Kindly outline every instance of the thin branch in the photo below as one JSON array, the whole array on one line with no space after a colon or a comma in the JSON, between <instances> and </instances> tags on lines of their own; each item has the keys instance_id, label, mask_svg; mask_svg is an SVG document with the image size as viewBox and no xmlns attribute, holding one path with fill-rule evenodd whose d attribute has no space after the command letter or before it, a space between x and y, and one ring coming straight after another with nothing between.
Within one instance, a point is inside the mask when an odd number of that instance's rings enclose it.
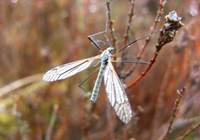
<instances>
[{"instance_id":1,"label":"thin branch","mask_svg":"<svg viewBox=\"0 0 200 140\"><path fill-rule=\"evenodd\" d=\"M153 118L153 128L151 134L151 140L152 140L156 137L154 137L159 125L159 122L157 121L161 115L162 110L164 106L164 102L163 104L164 100L165 91L166 87L167 89L168 83L172 69L173 65L173 63L168 63L167 67L165 68L168 69L165 73L162 80L159 92L158 97L155 103L156 105L155 104L156 109L155 107L155 112ZM170 61L174 60L173 57L170 57L169 60Z\"/></svg>"},{"instance_id":2,"label":"thin branch","mask_svg":"<svg viewBox=\"0 0 200 140\"><path fill-rule=\"evenodd\" d=\"M58 104L54 104L53 109L53 110L50 120L49 125L46 132L45 139L46 140L51 140L53 129L55 125L57 118L57 117L59 106Z\"/></svg>"},{"instance_id":3,"label":"thin branch","mask_svg":"<svg viewBox=\"0 0 200 140\"><path fill-rule=\"evenodd\" d=\"M155 18L154 22L151 28L150 27L150 32L148 36L147 36L144 44L140 52L138 53L137 58L138 62L142 57L142 56L150 41L152 37L152 35L157 27L158 23L160 22L161 18L162 17L164 12L162 11L164 11L164 7L165 3L160 0L160 4L159 8L157 12L157 14ZM125 79L131 75L135 70L137 68L137 64L135 65L133 65L130 69L122 78Z\"/></svg>"},{"instance_id":4,"label":"thin branch","mask_svg":"<svg viewBox=\"0 0 200 140\"><path fill-rule=\"evenodd\" d=\"M130 29L134 15L134 12L135 0L130 0L131 7L128 16L129 14L128 18L128 22L126 28L126 30L124 36L124 45L128 45L127 44L129 40L129 35Z\"/></svg>"},{"instance_id":5,"label":"thin branch","mask_svg":"<svg viewBox=\"0 0 200 140\"><path fill-rule=\"evenodd\" d=\"M176 99L173 109L169 124L167 131L163 138L163 140L167 139L167 138L171 132L172 128L172 126L176 118L176 115L179 108L180 102L185 92L185 88L181 88L183 89L177 90L177 93L178 97Z\"/></svg>"},{"instance_id":6,"label":"thin branch","mask_svg":"<svg viewBox=\"0 0 200 140\"><path fill-rule=\"evenodd\" d=\"M129 41L129 37L130 29L134 15L135 1L136 0L129 0L130 2L131 7L129 12L128 15L128 19L126 29L124 35L124 45L127 45ZM118 68L116 68L120 70L120 73L122 71L124 67L124 63L120 63ZM123 51L121 55L122 60L123 59L127 59L125 58L126 54L126 52L128 51Z\"/></svg>"},{"instance_id":7,"label":"thin branch","mask_svg":"<svg viewBox=\"0 0 200 140\"><path fill-rule=\"evenodd\" d=\"M142 80L152 67L156 60L158 56L159 52L160 51L156 51L153 56L151 60L150 59L150 63L147 67L141 74L142 75L140 75L132 82L130 82L132 83L127 86L130 87L136 85L138 83L139 83L140 80ZM139 61L138 58L137 61Z\"/></svg>"},{"instance_id":8,"label":"thin branch","mask_svg":"<svg viewBox=\"0 0 200 140\"><path fill-rule=\"evenodd\" d=\"M111 17L111 13L110 0L106 0L107 14L106 30L107 32L109 30L111 37L112 45L115 49L116 47L116 38L114 32L115 31L114 28L114 24L113 26L114 22Z\"/></svg>"},{"instance_id":9,"label":"thin branch","mask_svg":"<svg viewBox=\"0 0 200 140\"><path fill-rule=\"evenodd\" d=\"M178 140L184 140L187 136L200 127L200 122L198 122L198 123L194 125L189 129L181 136L176 139Z\"/></svg>"},{"instance_id":10,"label":"thin branch","mask_svg":"<svg viewBox=\"0 0 200 140\"><path fill-rule=\"evenodd\" d=\"M164 46L172 41L175 37L176 33L184 24L181 22L182 18L177 15L176 11L172 11L167 15L165 17L165 22L161 30L160 29L160 34L156 46L155 44L156 51L155 51L153 56L151 60L151 62L147 67L142 74L137 77L136 80L135 80L128 85L128 87L130 87L136 85L141 80L142 80L152 67L155 62L160 51L163 47Z\"/></svg>"}]
</instances>

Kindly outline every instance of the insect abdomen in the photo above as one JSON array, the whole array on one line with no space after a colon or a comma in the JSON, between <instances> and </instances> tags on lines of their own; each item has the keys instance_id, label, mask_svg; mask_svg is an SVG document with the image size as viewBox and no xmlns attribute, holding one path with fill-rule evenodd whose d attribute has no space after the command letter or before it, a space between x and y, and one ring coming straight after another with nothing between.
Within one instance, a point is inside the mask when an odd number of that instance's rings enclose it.
<instances>
[{"instance_id":1,"label":"insect abdomen","mask_svg":"<svg viewBox=\"0 0 200 140\"><path fill-rule=\"evenodd\" d=\"M103 76L106 66L107 65L102 63L100 67L100 68L96 81L94 86L92 92L90 100L95 103L100 89L101 83L103 79Z\"/></svg>"}]
</instances>

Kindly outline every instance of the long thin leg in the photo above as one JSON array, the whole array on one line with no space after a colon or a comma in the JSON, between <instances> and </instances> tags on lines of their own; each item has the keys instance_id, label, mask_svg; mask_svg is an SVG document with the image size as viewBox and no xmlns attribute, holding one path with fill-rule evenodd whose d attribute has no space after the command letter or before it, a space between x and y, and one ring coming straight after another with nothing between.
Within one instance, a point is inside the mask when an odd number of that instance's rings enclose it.
<instances>
[{"instance_id":1,"label":"long thin leg","mask_svg":"<svg viewBox=\"0 0 200 140\"><path fill-rule=\"evenodd\" d=\"M132 46L131 45L135 43L140 40L147 39L145 38L149 37L149 35L145 35L145 36L139 38L132 41L123 47L119 49L119 52L123 51L128 48ZM161 31L155 31L152 33L157 33Z\"/></svg>"},{"instance_id":2,"label":"long thin leg","mask_svg":"<svg viewBox=\"0 0 200 140\"><path fill-rule=\"evenodd\" d=\"M101 32L96 33L88 36L88 38L96 48L100 51L102 51L102 50L99 45L97 41L94 37L105 33L105 31L101 31Z\"/></svg>"},{"instance_id":3,"label":"long thin leg","mask_svg":"<svg viewBox=\"0 0 200 140\"><path fill-rule=\"evenodd\" d=\"M119 63L117 62L124 63L128 63L141 64L149 65L151 62L146 61L142 60L136 60L138 59L134 60L118 60L114 61L116 60L112 61L113 62ZM126 74L124 75L123 73L121 76L120 74L120 79L124 80L130 75Z\"/></svg>"},{"instance_id":4,"label":"long thin leg","mask_svg":"<svg viewBox=\"0 0 200 140\"><path fill-rule=\"evenodd\" d=\"M142 60L139 60L139 62L136 58L136 60L112 60L112 62L116 63L120 63L118 62L123 63L129 63L142 64L148 64L146 65L150 64L150 62Z\"/></svg>"},{"instance_id":5,"label":"long thin leg","mask_svg":"<svg viewBox=\"0 0 200 140\"><path fill-rule=\"evenodd\" d=\"M84 92L88 92L87 91L83 86L84 83L88 81L88 80L92 78L92 76L100 69L98 68L96 69L88 76L83 80L81 82L78 86L80 87L78 88L81 88Z\"/></svg>"}]
</instances>

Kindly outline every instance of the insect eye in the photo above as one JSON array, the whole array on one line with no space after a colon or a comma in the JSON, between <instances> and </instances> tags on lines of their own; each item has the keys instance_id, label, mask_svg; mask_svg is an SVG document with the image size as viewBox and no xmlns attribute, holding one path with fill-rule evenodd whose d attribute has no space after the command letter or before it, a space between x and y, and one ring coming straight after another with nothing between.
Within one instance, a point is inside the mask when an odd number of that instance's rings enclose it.
<instances>
[{"instance_id":1,"label":"insect eye","mask_svg":"<svg viewBox=\"0 0 200 140\"><path fill-rule=\"evenodd\" d=\"M111 51L111 54L114 50L115 49L111 47L109 50L110 53Z\"/></svg>"}]
</instances>

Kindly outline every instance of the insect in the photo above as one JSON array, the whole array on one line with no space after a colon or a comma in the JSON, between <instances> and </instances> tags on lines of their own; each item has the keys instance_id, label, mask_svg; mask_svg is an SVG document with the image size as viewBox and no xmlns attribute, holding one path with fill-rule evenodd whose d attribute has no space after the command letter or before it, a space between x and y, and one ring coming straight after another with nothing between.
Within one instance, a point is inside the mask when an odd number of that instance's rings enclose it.
<instances>
[{"instance_id":1,"label":"insect","mask_svg":"<svg viewBox=\"0 0 200 140\"><path fill-rule=\"evenodd\" d=\"M109 46L106 50L102 51L103 52L99 55L92 57L76 61L62 65L56 67L51 69L44 74L43 79L43 80L52 82L53 81L61 80L72 76L88 68L96 65L100 62L100 68L94 85L90 99L91 101L95 103L99 92L102 81L104 81L105 89L108 99L115 112L118 117L122 122L127 124L131 119L134 113L133 113L129 102L126 94L125 89L122 83L114 69L113 65L112 64L113 60L112 58L114 54L114 48ZM127 48L127 45L126 47L123 48ZM130 43L129 46L131 45Z\"/></svg>"}]
</instances>

